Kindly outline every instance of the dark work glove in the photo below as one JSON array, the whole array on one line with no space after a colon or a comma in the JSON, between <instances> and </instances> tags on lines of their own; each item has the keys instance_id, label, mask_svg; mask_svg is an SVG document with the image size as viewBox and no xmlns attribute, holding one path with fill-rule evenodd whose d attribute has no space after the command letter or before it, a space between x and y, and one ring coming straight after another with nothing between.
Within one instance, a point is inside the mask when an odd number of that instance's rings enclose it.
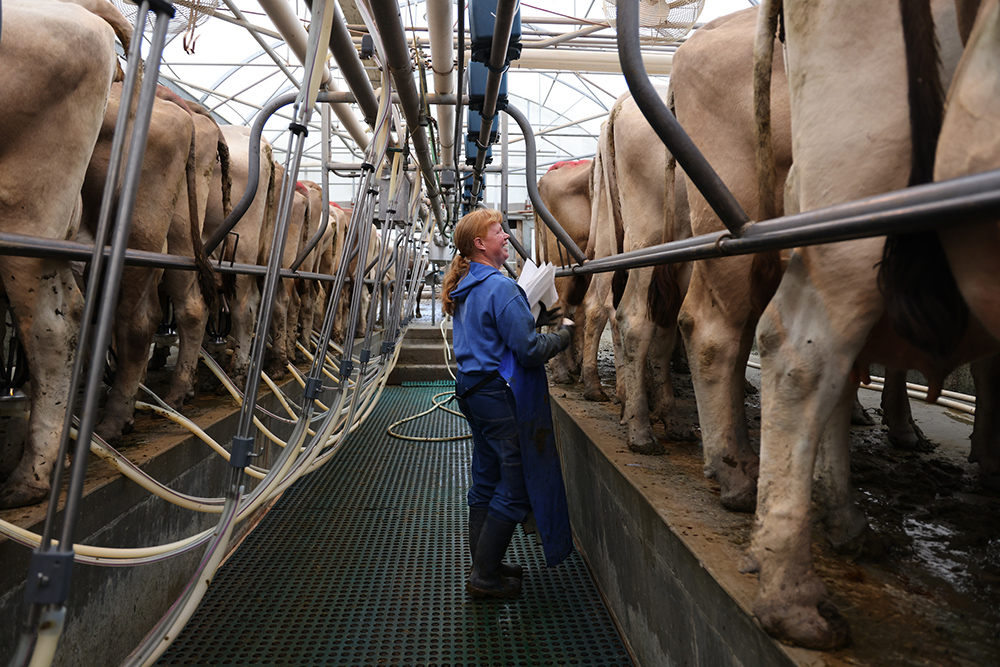
<instances>
[{"instance_id":1,"label":"dark work glove","mask_svg":"<svg viewBox=\"0 0 1000 667\"><path fill-rule=\"evenodd\" d=\"M558 328L556 332L559 337L559 353L569 347L572 341L572 327L570 326L563 325Z\"/></svg>"},{"instance_id":2,"label":"dark work glove","mask_svg":"<svg viewBox=\"0 0 1000 667\"><path fill-rule=\"evenodd\" d=\"M557 324L562 318L562 313L561 308L557 306L548 311L543 304L541 310L536 320L535 325L536 328Z\"/></svg>"}]
</instances>

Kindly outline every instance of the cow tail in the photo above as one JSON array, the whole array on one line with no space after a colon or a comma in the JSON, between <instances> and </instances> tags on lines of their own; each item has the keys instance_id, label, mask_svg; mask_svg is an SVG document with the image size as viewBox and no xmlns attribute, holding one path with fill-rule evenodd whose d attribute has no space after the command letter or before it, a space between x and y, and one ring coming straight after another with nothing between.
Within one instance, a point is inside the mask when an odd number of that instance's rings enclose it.
<instances>
[{"instance_id":1,"label":"cow tail","mask_svg":"<svg viewBox=\"0 0 1000 667\"><path fill-rule=\"evenodd\" d=\"M765 0L762 4L758 18L754 48L753 91L756 146L755 154L758 178L758 199L759 203L758 220L767 220L775 217L777 208L776 199L777 172L775 162L771 116L771 85L774 44L775 36L778 26L778 17L782 10L782 0Z\"/></svg>"},{"instance_id":2,"label":"cow tail","mask_svg":"<svg viewBox=\"0 0 1000 667\"><path fill-rule=\"evenodd\" d=\"M201 235L202 230L199 222L196 181L198 176L195 162L196 150L195 133L192 129L191 142L186 167L186 178L188 194L189 220L189 228L199 287L206 305L210 312L214 311L218 300L218 293L215 281L215 274L204 250Z\"/></svg>"},{"instance_id":3,"label":"cow tail","mask_svg":"<svg viewBox=\"0 0 1000 667\"><path fill-rule=\"evenodd\" d=\"M767 305L773 297L777 290L783 273L779 251L768 251L754 254L752 258L750 300L752 318L759 319Z\"/></svg>"},{"instance_id":4,"label":"cow tail","mask_svg":"<svg viewBox=\"0 0 1000 667\"><path fill-rule=\"evenodd\" d=\"M603 167L604 182L612 217L615 233L616 243L615 254L623 253L624 239L624 228L621 211L617 178L614 132L616 120L622 106L619 104L614 107L609 115ZM612 306L617 309L627 284L628 276L628 270L618 270L613 273L612 284Z\"/></svg>"},{"instance_id":5,"label":"cow tail","mask_svg":"<svg viewBox=\"0 0 1000 667\"><path fill-rule=\"evenodd\" d=\"M886 303L886 314L897 332L920 349L932 354L944 356L954 349L965 332L969 312L951 272L936 230L893 235L887 238L879 268L878 284ZM910 186L931 182L937 142L943 119L944 91L940 76L938 48L929 0L899 0L906 50L912 144Z\"/></svg>"},{"instance_id":6,"label":"cow tail","mask_svg":"<svg viewBox=\"0 0 1000 667\"><path fill-rule=\"evenodd\" d=\"M758 179L758 220L768 220L777 216L777 171L773 145L773 131L771 119L771 86L773 67L775 37L779 34L781 17L783 9L782 0L765 0L762 4L758 18L754 49L753 86L753 99L755 122L755 155ZM750 306L754 317L759 318L776 291L782 275L780 255L776 250L753 254L751 273Z\"/></svg>"},{"instance_id":7,"label":"cow tail","mask_svg":"<svg viewBox=\"0 0 1000 667\"><path fill-rule=\"evenodd\" d=\"M647 293L647 312L648 318L663 327L671 327L675 326L681 303L681 297L678 274L679 268L677 263L668 263L655 266ZM676 159L667 150L664 175L664 215L669 217L663 226L664 236L660 241L665 242L673 240L676 214L675 189L676 171ZM667 104L669 111L674 114L674 98L672 85L668 85Z\"/></svg>"},{"instance_id":8,"label":"cow tail","mask_svg":"<svg viewBox=\"0 0 1000 667\"><path fill-rule=\"evenodd\" d=\"M223 213L224 219L228 219L232 211L232 205L231 196L232 192L231 155L225 138L220 129L218 133L217 153L220 165ZM229 299L235 298L236 292L236 273L227 273L222 275L222 292Z\"/></svg>"}]
</instances>

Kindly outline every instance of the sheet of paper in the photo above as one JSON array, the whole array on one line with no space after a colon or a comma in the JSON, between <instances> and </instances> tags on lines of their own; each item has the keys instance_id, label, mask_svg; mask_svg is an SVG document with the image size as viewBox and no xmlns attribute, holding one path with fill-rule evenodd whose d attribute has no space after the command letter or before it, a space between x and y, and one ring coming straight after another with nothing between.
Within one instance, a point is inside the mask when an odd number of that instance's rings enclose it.
<instances>
[{"instance_id":1,"label":"sheet of paper","mask_svg":"<svg viewBox=\"0 0 1000 667\"><path fill-rule=\"evenodd\" d=\"M556 266L547 262L540 267L536 266L531 260L526 260L517 282L526 293L528 302L531 307L532 315L537 319L542 307L549 309L558 301L558 294L555 288L554 282Z\"/></svg>"}]
</instances>

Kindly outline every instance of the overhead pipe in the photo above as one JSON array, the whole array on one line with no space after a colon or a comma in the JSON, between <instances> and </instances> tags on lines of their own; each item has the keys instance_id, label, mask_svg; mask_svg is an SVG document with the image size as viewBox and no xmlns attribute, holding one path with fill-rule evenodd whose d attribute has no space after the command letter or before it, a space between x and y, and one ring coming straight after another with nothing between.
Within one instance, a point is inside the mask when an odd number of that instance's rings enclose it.
<instances>
[{"instance_id":1,"label":"overhead pipe","mask_svg":"<svg viewBox=\"0 0 1000 667\"><path fill-rule=\"evenodd\" d=\"M643 115L683 169L690 180L699 190L731 234L737 237L750 219L733 195L666 106L650 82L643 63L638 37L639 27L638 0L619 0L617 7L617 31L621 68L633 97Z\"/></svg>"},{"instance_id":2,"label":"overhead pipe","mask_svg":"<svg viewBox=\"0 0 1000 667\"><path fill-rule=\"evenodd\" d=\"M336 5L329 46L335 60L351 91L355 94L357 102L364 116L364 120L370 127L374 127L378 111L378 102L368 76L361 61L351 35L339 6ZM306 5L312 10L313 0L306 0Z\"/></svg>"},{"instance_id":3,"label":"overhead pipe","mask_svg":"<svg viewBox=\"0 0 1000 667\"><path fill-rule=\"evenodd\" d=\"M417 160L424 178L427 194L431 201L432 210L439 229L444 233L444 219L425 126L421 122L421 102L412 73L413 69L397 3L375 2L371 8L372 16L381 34L386 62L392 75L394 87L398 92L401 106L410 134Z\"/></svg>"},{"instance_id":4,"label":"overhead pipe","mask_svg":"<svg viewBox=\"0 0 1000 667\"><path fill-rule=\"evenodd\" d=\"M306 64L307 40L307 34L293 10L285 0L260 0L259 4L263 8L278 30L300 63ZM362 150L367 147L369 140L365 130L348 105L337 103L332 105L334 111L347 131ZM338 88L332 79L328 67L323 66L322 71L322 83L332 91L339 92Z\"/></svg>"},{"instance_id":5,"label":"overhead pipe","mask_svg":"<svg viewBox=\"0 0 1000 667\"><path fill-rule=\"evenodd\" d=\"M434 74L435 92L439 95L452 95L455 90L455 73L453 39L453 0L427 0L428 26L431 50L432 67ZM442 163L446 168L454 165L455 108L451 106L440 106L437 111Z\"/></svg>"},{"instance_id":6,"label":"overhead pipe","mask_svg":"<svg viewBox=\"0 0 1000 667\"><path fill-rule=\"evenodd\" d=\"M473 198L478 197L483 185L483 173L493 120L496 115L500 89L507 62L507 48L510 41L514 19L518 8L518 0L498 0L495 18L493 36L488 65L487 82L482 110L479 112L482 119L477 145L479 149L477 153L475 174L473 179L472 192Z\"/></svg>"},{"instance_id":7,"label":"overhead pipe","mask_svg":"<svg viewBox=\"0 0 1000 667\"><path fill-rule=\"evenodd\" d=\"M535 211L577 263L583 264L586 260L586 256L547 208L541 198L537 186L536 171L537 167L535 142L532 129L526 117L515 107L508 103L505 112L518 123L525 141L525 148L526 168L525 173L527 190Z\"/></svg>"},{"instance_id":8,"label":"overhead pipe","mask_svg":"<svg viewBox=\"0 0 1000 667\"><path fill-rule=\"evenodd\" d=\"M465 29L466 0L458 0L459 11L457 25L458 56L457 61L457 85L455 105L455 123L453 152L454 150L454 163L456 167L461 164L461 152L462 148L461 131L462 106L469 101L463 97L465 82L466 61L465 56L466 48ZM461 197L457 181L453 209L453 216L457 221Z\"/></svg>"}]
</instances>

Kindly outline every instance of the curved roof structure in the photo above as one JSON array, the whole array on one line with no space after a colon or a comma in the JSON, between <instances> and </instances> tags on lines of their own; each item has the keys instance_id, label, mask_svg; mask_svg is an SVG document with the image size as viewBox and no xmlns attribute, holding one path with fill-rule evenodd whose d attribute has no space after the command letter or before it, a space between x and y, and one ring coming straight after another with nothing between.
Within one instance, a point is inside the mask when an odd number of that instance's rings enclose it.
<instances>
[{"instance_id":1,"label":"curved roof structure","mask_svg":"<svg viewBox=\"0 0 1000 667\"><path fill-rule=\"evenodd\" d=\"M512 62L508 75L508 100L526 116L535 133L538 176L556 162L593 156L601 124L617 97L627 89L618 62L614 28L610 27L598 0L537 0L520 5L523 51L520 59ZM289 17L299 24L303 38L310 18L309 6L302 0L220 0L199 25L192 26L175 18L160 67L161 82L208 107L223 122L250 125L268 100L299 88L303 69L294 49L285 41L289 26L275 27ZM398 0L399 12L410 46L418 82L427 92L434 92L436 74L451 73L455 62L443 65L433 62L427 0ZM495 170L486 176L484 202L498 206L506 191L509 210L521 210L526 202L524 140L516 123L509 123L506 147L508 188L503 188L503 176ZM359 163L362 155L356 136L368 129L358 105L350 105L350 118L334 117L330 162L346 165ZM659 43L644 37L643 56L652 79L666 83L671 56L677 45ZM287 129L290 117L288 108L270 118L264 133L280 158L288 148ZM343 0L339 5L356 48L370 29L354 0ZM320 180L320 132L309 132L300 177ZM749 6L754 0L708 0L699 22ZM330 181L333 200L350 201L353 194L351 174L346 169ZM334 59L328 59L333 88L343 91L350 90ZM377 87L381 73L370 59L365 69ZM456 4L443 0L450 9L453 36L457 20ZM179 9L210 2L175 0ZM502 163L500 146L494 148L494 167ZM451 144L435 126L438 142ZM316 129L320 114L313 114Z\"/></svg>"}]
</instances>

